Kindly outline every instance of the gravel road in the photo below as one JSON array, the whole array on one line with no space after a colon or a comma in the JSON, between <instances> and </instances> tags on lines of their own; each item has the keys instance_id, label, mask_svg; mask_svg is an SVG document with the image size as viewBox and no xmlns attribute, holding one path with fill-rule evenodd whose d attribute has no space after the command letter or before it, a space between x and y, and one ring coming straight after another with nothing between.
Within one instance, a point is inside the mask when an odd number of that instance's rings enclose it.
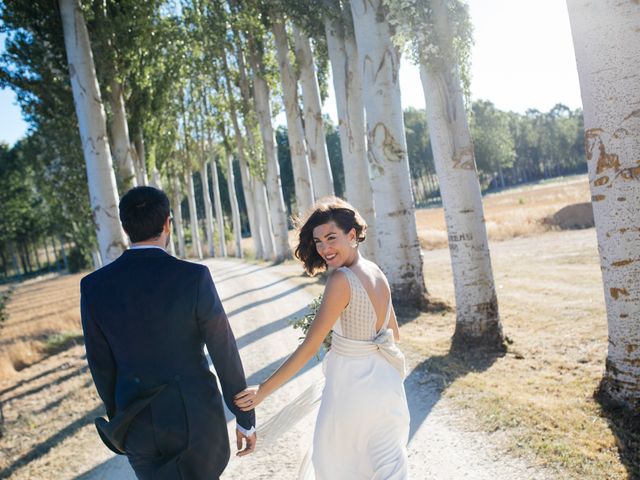
<instances>
[{"instance_id":1,"label":"gravel road","mask_svg":"<svg viewBox=\"0 0 640 480\"><path fill-rule=\"evenodd\" d=\"M292 279L300 274L299 267L290 265L274 266L255 265L227 259L215 259L204 262L209 266L235 333L250 385L258 383L275 370L297 346L299 333L289 326L287 320L303 314L312 297L300 282ZM491 435L477 431L462 421L440 396L438 388L431 382L427 373L414 371L405 382L412 420L409 448L410 475L412 479L455 480L459 479L488 480L551 479L552 475L534 467L522 460L508 456L492 445ZM250 480L265 479L294 479L311 440L315 415L311 414L297 425L277 444L244 458L233 457L222 478ZM299 375L264 402L258 409L258 420L269 418L290 400L322 375L319 360L313 359ZM95 452L88 470L77 478L84 480L127 480L135 478L124 457L111 456L96 440ZM413 352L406 352L410 372L420 360ZM229 433L232 438L235 421L229 421Z\"/></svg>"}]
</instances>

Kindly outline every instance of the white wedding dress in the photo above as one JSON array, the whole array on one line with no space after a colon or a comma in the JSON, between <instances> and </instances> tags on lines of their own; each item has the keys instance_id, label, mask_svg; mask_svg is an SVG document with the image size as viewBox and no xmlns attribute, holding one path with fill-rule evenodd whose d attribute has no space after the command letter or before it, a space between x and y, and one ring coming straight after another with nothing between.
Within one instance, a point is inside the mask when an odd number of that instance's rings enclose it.
<instances>
[{"instance_id":1,"label":"white wedding dress","mask_svg":"<svg viewBox=\"0 0 640 480\"><path fill-rule=\"evenodd\" d=\"M373 304L358 277L348 267L340 267L348 279L350 287L350 301L333 328L331 348L323 360L324 381L315 383L257 429L259 448L270 445L320 404L314 434L313 445L300 467L298 480L403 480L408 478L406 449L409 431L409 412L403 384L405 373L404 356L395 344L392 330L388 326L391 310L391 299L388 305L385 320L379 332L374 331L377 320Z\"/></svg>"},{"instance_id":2,"label":"white wedding dress","mask_svg":"<svg viewBox=\"0 0 640 480\"><path fill-rule=\"evenodd\" d=\"M396 480L408 478L406 449L409 431L409 413L403 384L404 372L404 358L395 345L392 331L388 326L391 309L391 300L388 306L385 320L380 332L375 332L376 314L367 292L356 274L346 267L338 269L346 274L351 288L350 301L333 328L332 347L325 359L325 371L326 383L323 391L314 434L312 461L316 480Z\"/></svg>"}]
</instances>

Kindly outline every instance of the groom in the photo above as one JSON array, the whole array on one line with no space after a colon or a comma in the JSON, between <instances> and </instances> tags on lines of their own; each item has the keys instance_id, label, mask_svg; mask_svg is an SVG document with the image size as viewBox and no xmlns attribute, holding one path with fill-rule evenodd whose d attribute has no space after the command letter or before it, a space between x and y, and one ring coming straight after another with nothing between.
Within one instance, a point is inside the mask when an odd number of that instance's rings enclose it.
<instances>
[{"instance_id":1,"label":"groom","mask_svg":"<svg viewBox=\"0 0 640 480\"><path fill-rule=\"evenodd\" d=\"M219 378L225 402L236 417L238 455L242 456L253 452L256 441L254 412L241 412L233 403L233 396L246 388L245 375L231 328L207 267L177 259L165 252L170 236L170 214L168 197L161 191L151 187L136 187L127 192L120 202L120 221L132 244L117 260L83 278L81 284L81 312L88 363L98 392L104 403L109 421L102 418L96 419L97 430L105 444L116 453L125 454L139 479L168 480L218 479L228 462L230 450L222 398L203 351L205 344Z\"/></svg>"}]
</instances>

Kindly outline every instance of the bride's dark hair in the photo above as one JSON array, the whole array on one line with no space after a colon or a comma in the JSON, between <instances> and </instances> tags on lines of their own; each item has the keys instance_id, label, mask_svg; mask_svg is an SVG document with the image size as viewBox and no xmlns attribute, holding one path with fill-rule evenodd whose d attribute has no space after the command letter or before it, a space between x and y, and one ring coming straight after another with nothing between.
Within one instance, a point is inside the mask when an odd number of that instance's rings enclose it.
<instances>
[{"instance_id":1,"label":"bride's dark hair","mask_svg":"<svg viewBox=\"0 0 640 480\"><path fill-rule=\"evenodd\" d=\"M353 206L338 197L330 196L319 199L302 219L294 218L298 233L298 244L295 250L295 256L302 261L305 271L312 276L318 272L326 270L327 266L323 258L318 254L313 237L313 230L318 226L333 221L346 234L353 228L356 233L356 239L358 243L365 241L367 224Z\"/></svg>"}]
</instances>

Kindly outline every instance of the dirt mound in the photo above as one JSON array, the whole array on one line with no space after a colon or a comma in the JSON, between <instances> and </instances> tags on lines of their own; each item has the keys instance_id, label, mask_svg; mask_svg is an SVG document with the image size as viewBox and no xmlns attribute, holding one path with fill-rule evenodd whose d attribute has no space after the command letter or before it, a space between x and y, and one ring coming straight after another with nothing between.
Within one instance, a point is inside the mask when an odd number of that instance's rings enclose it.
<instances>
[{"instance_id":1,"label":"dirt mound","mask_svg":"<svg viewBox=\"0 0 640 480\"><path fill-rule=\"evenodd\" d=\"M594 221L592 205L590 202L583 202L569 205L561 209L548 219L549 223L558 227L563 230L591 228L594 227Z\"/></svg>"}]
</instances>

